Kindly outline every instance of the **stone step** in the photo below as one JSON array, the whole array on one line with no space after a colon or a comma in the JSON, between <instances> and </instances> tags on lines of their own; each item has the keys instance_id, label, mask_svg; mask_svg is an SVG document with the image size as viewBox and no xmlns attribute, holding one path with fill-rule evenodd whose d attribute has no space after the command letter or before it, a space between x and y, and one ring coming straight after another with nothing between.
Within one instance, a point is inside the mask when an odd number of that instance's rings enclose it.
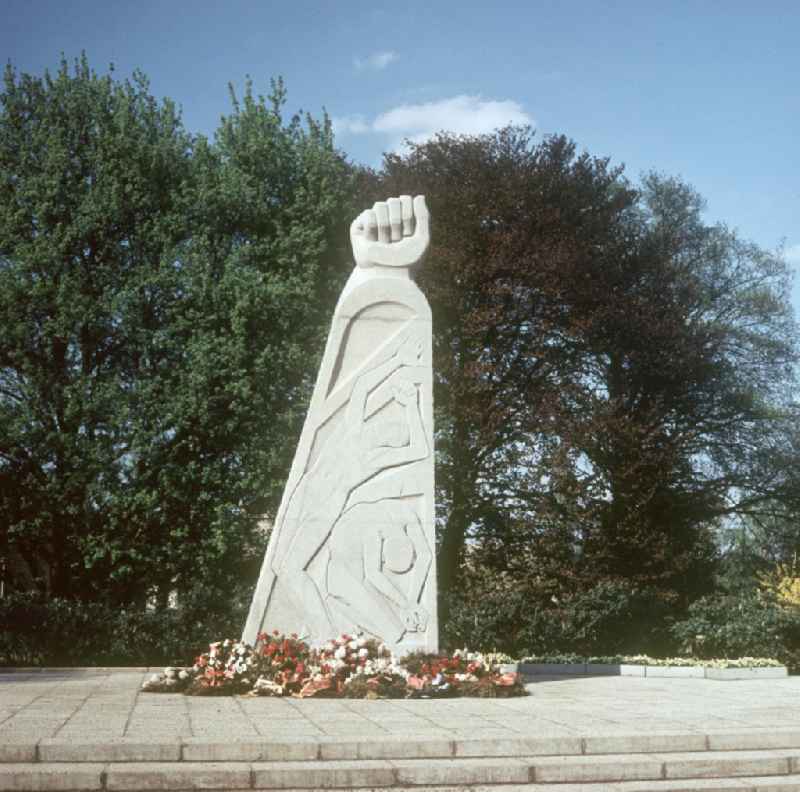
<instances>
[{"instance_id":1,"label":"stone step","mask_svg":"<svg viewBox=\"0 0 800 792\"><path fill-rule=\"evenodd\" d=\"M105 790L112 792L143 792L147 790L201 790L288 789L431 788L479 786L508 787L519 792L523 789L598 792L603 789L631 792L692 790L697 789L800 790L800 750L763 750L759 751L721 751L563 756L529 756L398 759L204 762L158 761L97 763L83 762L19 762L0 765L0 790L30 791Z\"/></svg>"},{"instance_id":2,"label":"stone step","mask_svg":"<svg viewBox=\"0 0 800 792\"><path fill-rule=\"evenodd\" d=\"M67 762L82 763L157 762L227 762L363 760L490 757L589 756L608 754L638 754L723 751L749 751L783 749L800 749L800 729L751 729L734 732L702 733L669 732L649 734L626 734L612 733L589 736L449 739L402 736L367 738L327 738L307 737L292 739L199 737L150 739L85 737L81 738L54 737L37 740L13 739L0 742L0 763Z\"/></svg>"}]
</instances>

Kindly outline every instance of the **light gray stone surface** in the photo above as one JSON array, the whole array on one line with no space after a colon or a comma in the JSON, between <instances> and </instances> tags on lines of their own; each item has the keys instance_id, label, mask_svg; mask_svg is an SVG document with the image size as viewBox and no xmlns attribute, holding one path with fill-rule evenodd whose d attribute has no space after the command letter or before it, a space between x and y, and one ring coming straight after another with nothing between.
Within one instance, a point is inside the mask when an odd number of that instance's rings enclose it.
<instances>
[{"instance_id":1,"label":"light gray stone surface","mask_svg":"<svg viewBox=\"0 0 800 792\"><path fill-rule=\"evenodd\" d=\"M106 766L106 789L112 792L142 792L146 790L228 790L238 788L248 788L251 784L251 770L249 765L243 763L189 762L177 762L173 763L132 763L110 764Z\"/></svg>"},{"instance_id":2,"label":"light gray stone surface","mask_svg":"<svg viewBox=\"0 0 800 792\"><path fill-rule=\"evenodd\" d=\"M377 203L352 223L351 238L356 265L337 304L312 399L262 567L242 637L252 645L261 630L296 631L316 645L342 633L361 631L381 639L399 654L416 649L435 650L438 643L435 567L431 311L409 273L429 244L429 220L424 198L404 196Z\"/></svg>"},{"instance_id":3,"label":"light gray stone surface","mask_svg":"<svg viewBox=\"0 0 800 792\"><path fill-rule=\"evenodd\" d=\"M381 787L394 785L395 773L391 764L385 760L354 760L352 761L279 763L281 764L258 763L253 765L253 773L256 788L289 788L293 787L310 788L328 788Z\"/></svg>"},{"instance_id":4,"label":"light gray stone surface","mask_svg":"<svg viewBox=\"0 0 800 792\"><path fill-rule=\"evenodd\" d=\"M701 733L674 732L676 733L644 733L621 735L588 736L584 738L584 754L621 754L633 752L658 752L667 751L674 752L705 751L707 747L707 736Z\"/></svg>"},{"instance_id":5,"label":"light gray stone surface","mask_svg":"<svg viewBox=\"0 0 800 792\"><path fill-rule=\"evenodd\" d=\"M780 667L729 668L705 668L705 675L706 679L727 680L758 679L763 679L782 678L788 676L788 672L786 668L782 666Z\"/></svg>"},{"instance_id":6,"label":"light gray stone surface","mask_svg":"<svg viewBox=\"0 0 800 792\"><path fill-rule=\"evenodd\" d=\"M708 747L711 751L774 749L800 747L800 729L790 728L753 729L751 728L729 733L713 734L708 735Z\"/></svg>"},{"instance_id":7,"label":"light gray stone surface","mask_svg":"<svg viewBox=\"0 0 800 792\"><path fill-rule=\"evenodd\" d=\"M518 672L525 677L534 677L546 676L550 677L582 675L595 676L614 675L662 678L685 677L710 679L720 681L732 681L783 678L788 676L788 670L785 666L767 667L720 668L700 666L674 666L614 664L568 663L510 663L503 666L503 672Z\"/></svg>"},{"instance_id":8,"label":"light gray stone surface","mask_svg":"<svg viewBox=\"0 0 800 792\"><path fill-rule=\"evenodd\" d=\"M657 756L664 764L664 778L684 778L750 776L762 776L788 774L791 769L791 753L779 751L752 751L722 752L710 751L703 754L662 754Z\"/></svg>"},{"instance_id":9,"label":"light gray stone surface","mask_svg":"<svg viewBox=\"0 0 800 792\"><path fill-rule=\"evenodd\" d=\"M474 759L426 761L422 760L391 760L396 771L398 783L411 785L474 784L507 784L524 783L530 780L528 764L522 760L510 757L499 759Z\"/></svg>"},{"instance_id":10,"label":"light gray stone surface","mask_svg":"<svg viewBox=\"0 0 800 792\"><path fill-rule=\"evenodd\" d=\"M645 666L645 675L649 678L656 678L661 677L670 678L674 677L689 678L705 678L705 668L700 666Z\"/></svg>"},{"instance_id":11,"label":"light gray stone surface","mask_svg":"<svg viewBox=\"0 0 800 792\"><path fill-rule=\"evenodd\" d=\"M5 763L32 761L38 746L41 759L59 756L109 762L148 752L155 759L163 749L173 756L179 742L184 760L227 761L237 756L246 761L294 759L315 754L327 759L413 758L415 751L427 750L438 755L495 755L505 744L517 754L520 740L532 756L549 744L555 753L602 753L700 750L704 740L712 750L800 749L800 677L719 684L707 680L612 677L543 678L526 686L532 695L516 699L399 700L372 701L186 697L178 694L152 694L139 691L146 672L0 673L0 739Z\"/></svg>"},{"instance_id":12,"label":"light gray stone surface","mask_svg":"<svg viewBox=\"0 0 800 792\"><path fill-rule=\"evenodd\" d=\"M181 757L181 743L178 737L166 737L160 740L156 739L145 742L134 739L127 739L118 737L108 738L98 736L93 739L83 741L75 739L57 738L43 738L38 745L38 759L43 762L88 762L107 761L128 762L157 761L161 762L178 761Z\"/></svg>"},{"instance_id":13,"label":"light gray stone surface","mask_svg":"<svg viewBox=\"0 0 800 792\"><path fill-rule=\"evenodd\" d=\"M652 779L662 779L663 762L651 755L613 756L600 755L596 756L570 756L546 757L532 761L531 781L549 783L563 783Z\"/></svg>"},{"instance_id":14,"label":"light gray stone surface","mask_svg":"<svg viewBox=\"0 0 800 792\"><path fill-rule=\"evenodd\" d=\"M4 792L62 792L76 790L102 790L102 772L105 767L101 764L83 764L66 766L62 764L32 763L19 763L15 764L0 765L0 789Z\"/></svg>"}]
</instances>

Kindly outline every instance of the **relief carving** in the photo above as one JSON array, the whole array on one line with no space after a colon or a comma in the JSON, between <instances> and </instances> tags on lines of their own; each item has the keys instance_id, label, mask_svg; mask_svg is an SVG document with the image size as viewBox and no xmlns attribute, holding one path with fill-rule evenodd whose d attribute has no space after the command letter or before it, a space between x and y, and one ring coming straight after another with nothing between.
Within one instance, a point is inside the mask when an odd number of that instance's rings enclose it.
<instances>
[{"instance_id":1,"label":"relief carving","mask_svg":"<svg viewBox=\"0 0 800 792\"><path fill-rule=\"evenodd\" d=\"M433 433L430 311L424 298L407 271L428 245L428 217L423 198L400 198L377 204L354 221L350 231L357 265L340 298L312 400L246 624L243 638L252 643L258 630L275 628L301 632L315 643L339 633L362 630L402 648L437 648L435 573L433 561Z\"/></svg>"}]
</instances>

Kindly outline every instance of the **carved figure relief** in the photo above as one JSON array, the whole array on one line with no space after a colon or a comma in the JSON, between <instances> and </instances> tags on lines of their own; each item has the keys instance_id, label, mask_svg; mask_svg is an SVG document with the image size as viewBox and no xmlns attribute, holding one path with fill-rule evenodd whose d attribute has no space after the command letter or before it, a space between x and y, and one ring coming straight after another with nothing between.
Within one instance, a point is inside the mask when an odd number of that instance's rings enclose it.
<instances>
[{"instance_id":1,"label":"carved figure relief","mask_svg":"<svg viewBox=\"0 0 800 792\"><path fill-rule=\"evenodd\" d=\"M380 202L359 216L350 228L356 266L337 305L316 386L245 627L244 638L251 643L262 628L298 631L315 643L337 634L361 629L402 650L437 648L434 548L433 432L430 311L423 295L410 278L409 269L422 256L429 242L428 214L423 197L402 197Z\"/></svg>"}]
</instances>

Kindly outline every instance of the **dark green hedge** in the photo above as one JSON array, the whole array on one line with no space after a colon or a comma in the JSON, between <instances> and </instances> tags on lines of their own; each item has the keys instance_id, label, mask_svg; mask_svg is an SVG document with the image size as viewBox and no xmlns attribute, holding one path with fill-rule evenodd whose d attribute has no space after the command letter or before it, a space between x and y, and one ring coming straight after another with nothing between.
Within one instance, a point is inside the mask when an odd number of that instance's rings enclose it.
<instances>
[{"instance_id":1,"label":"dark green hedge","mask_svg":"<svg viewBox=\"0 0 800 792\"><path fill-rule=\"evenodd\" d=\"M236 637L240 635L246 614L241 603L227 601L227 608L214 609L190 603L181 608L158 611L123 609L104 604L56 599L45 601L29 595L17 594L0 599L0 666L111 666L180 665L190 663L197 654L207 649L208 642L225 636Z\"/></svg>"},{"instance_id":2,"label":"dark green hedge","mask_svg":"<svg viewBox=\"0 0 800 792\"><path fill-rule=\"evenodd\" d=\"M782 605L759 593L721 594L700 598L684 611L671 607L654 593L639 591L619 582L604 582L590 589L556 601L522 588L453 597L450 602L450 616L443 630L448 646L464 646L483 651L499 650L515 657L575 654L582 656L647 654L654 657L683 656L703 659L753 657L773 657L794 670L800 671L800 608Z\"/></svg>"},{"instance_id":3,"label":"dark green hedge","mask_svg":"<svg viewBox=\"0 0 800 792\"><path fill-rule=\"evenodd\" d=\"M756 592L749 593L716 595L702 598L689 607L687 617L675 623L671 630L683 653L703 659L720 657L731 658L752 656L771 657L777 659L794 671L800 670L800 608L778 604L771 598Z\"/></svg>"},{"instance_id":4,"label":"dark green hedge","mask_svg":"<svg viewBox=\"0 0 800 792\"><path fill-rule=\"evenodd\" d=\"M526 588L499 589L488 592L456 595L450 599L449 618L443 630L446 643L451 647L465 646L482 651L502 651L515 657L558 654L603 655L649 653L658 656L675 652L676 642L665 626L672 611L655 593L637 590L622 582L601 582L587 591L556 599Z\"/></svg>"}]
</instances>

